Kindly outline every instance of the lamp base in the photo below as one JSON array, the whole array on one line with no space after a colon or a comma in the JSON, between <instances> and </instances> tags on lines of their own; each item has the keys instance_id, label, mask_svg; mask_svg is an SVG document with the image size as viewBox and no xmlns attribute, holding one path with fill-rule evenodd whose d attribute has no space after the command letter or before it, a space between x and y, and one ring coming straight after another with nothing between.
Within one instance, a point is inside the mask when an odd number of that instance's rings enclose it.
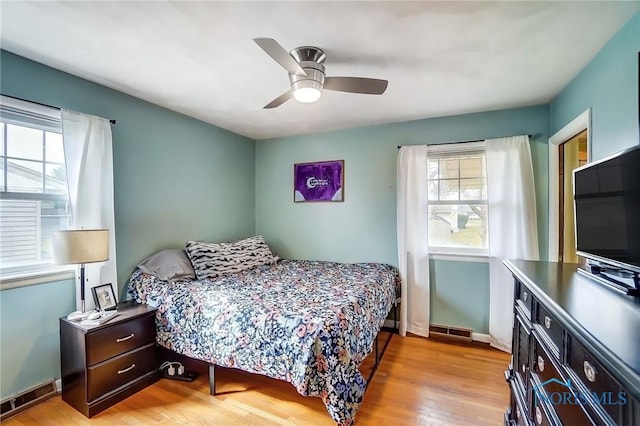
<instances>
[{"instance_id":1,"label":"lamp base","mask_svg":"<svg viewBox=\"0 0 640 426\"><path fill-rule=\"evenodd\" d=\"M87 318L91 313L92 312L87 312L75 311L68 314L67 319L71 321L80 321Z\"/></svg>"}]
</instances>

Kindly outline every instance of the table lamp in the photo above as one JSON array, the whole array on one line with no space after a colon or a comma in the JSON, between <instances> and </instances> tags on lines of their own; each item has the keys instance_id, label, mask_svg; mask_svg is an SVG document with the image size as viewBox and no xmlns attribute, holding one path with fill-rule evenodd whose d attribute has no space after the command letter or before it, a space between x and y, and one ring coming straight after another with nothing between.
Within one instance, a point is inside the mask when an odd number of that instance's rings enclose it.
<instances>
[{"instance_id":1,"label":"table lamp","mask_svg":"<svg viewBox=\"0 0 640 426\"><path fill-rule=\"evenodd\" d=\"M85 316L85 264L90 263L101 262L109 260L109 230L105 229L92 229L90 230L74 230L58 231L53 233L52 243L53 249L53 260L55 264L80 264L80 284L81 312L74 312L68 316L80 317Z\"/></svg>"}]
</instances>

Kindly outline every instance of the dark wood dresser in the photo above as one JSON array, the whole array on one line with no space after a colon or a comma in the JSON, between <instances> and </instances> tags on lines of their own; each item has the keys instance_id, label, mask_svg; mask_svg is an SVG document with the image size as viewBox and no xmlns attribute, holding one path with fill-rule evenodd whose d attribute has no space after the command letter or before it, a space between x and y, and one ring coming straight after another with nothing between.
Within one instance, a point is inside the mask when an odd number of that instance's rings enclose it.
<instances>
[{"instance_id":1,"label":"dark wood dresser","mask_svg":"<svg viewBox=\"0 0 640 426\"><path fill-rule=\"evenodd\" d=\"M88 327L68 320L64 317L60 319L61 368L62 382L62 399L86 416L90 417L122 400L159 379L158 364L156 358L156 342L155 309L142 304L124 303L118 305L118 316L99 326Z\"/></svg>"},{"instance_id":2,"label":"dark wood dresser","mask_svg":"<svg viewBox=\"0 0 640 426\"><path fill-rule=\"evenodd\" d=\"M515 277L514 327L511 364L505 375L511 390L511 403L505 415L505 425L621 425L640 426L640 298L627 296L577 271L577 265L543 262L506 260L505 264Z\"/></svg>"}]
</instances>

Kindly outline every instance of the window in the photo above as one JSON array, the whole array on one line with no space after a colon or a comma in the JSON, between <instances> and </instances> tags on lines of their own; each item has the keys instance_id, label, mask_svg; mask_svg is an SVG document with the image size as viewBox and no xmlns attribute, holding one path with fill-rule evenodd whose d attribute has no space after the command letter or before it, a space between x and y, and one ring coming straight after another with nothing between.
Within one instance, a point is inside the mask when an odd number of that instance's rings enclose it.
<instances>
[{"instance_id":1,"label":"window","mask_svg":"<svg viewBox=\"0 0 640 426\"><path fill-rule=\"evenodd\" d=\"M485 253L488 248L488 213L486 167L486 158L483 143L467 143L463 144L434 146L429 148L427 171L428 188L429 242L430 249L435 252L464 253Z\"/></svg>"},{"instance_id":2,"label":"window","mask_svg":"<svg viewBox=\"0 0 640 426\"><path fill-rule=\"evenodd\" d=\"M51 239L53 231L69 229L71 219L59 111L43 113L43 108L22 101L17 108L17 102L3 96L1 108L0 127L0 276L23 274L49 268L52 260Z\"/></svg>"}]
</instances>

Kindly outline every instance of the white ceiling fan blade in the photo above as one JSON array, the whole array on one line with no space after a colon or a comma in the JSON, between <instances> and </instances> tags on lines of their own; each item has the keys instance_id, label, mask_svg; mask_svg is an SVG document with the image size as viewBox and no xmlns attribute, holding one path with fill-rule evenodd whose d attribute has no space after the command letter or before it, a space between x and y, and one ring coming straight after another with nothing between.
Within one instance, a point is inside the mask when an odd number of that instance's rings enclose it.
<instances>
[{"instance_id":1,"label":"white ceiling fan blade","mask_svg":"<svg viewBox=\"0 0 640 426\"><path fill-rule=\"evenodd\" d=\"M275 108L281 105L293 97L293 90L289 90L273 100L262 108L264 109L268 109Z\"/></svg>"},{"instance_id":2,"label":"white ceiling fan blade","mask_svg":"<svg viewBox=\"0 0 640 426\"><path fill-rule=\"evenodd\" d=\"M323 89L329 90L354 93L380 95L386 91L388 84L387 80L353 77L325 77Z\"/></svg>"},{"instance_id":3,"label":"white ceiling fan blade","mask_svg":"<svg viewBox=\"0 0 640 426\"><path fill-rule=\"evenodd\" d=\"M272 58L291 74L305 76L305 72L291 55L276 41L270 38L253 38L254 42Z\"/></svg>"}]
</instances>

